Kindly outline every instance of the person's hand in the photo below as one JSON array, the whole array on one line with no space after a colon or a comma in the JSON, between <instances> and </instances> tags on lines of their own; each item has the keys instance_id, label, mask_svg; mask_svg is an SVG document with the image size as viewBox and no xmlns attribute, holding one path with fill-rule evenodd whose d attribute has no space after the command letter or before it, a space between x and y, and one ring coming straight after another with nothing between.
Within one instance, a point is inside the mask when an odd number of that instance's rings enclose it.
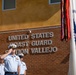
<instances>
[{"instance_id":1,"label":"person's hand","mask_svg":"<svg viewBox=\"0 0 76 75\"><path fill-rule=\"evenodd\" d=\"M10 54L12 52L12 48L8 50L8 54Z\"/></svg>"}]
</instances>

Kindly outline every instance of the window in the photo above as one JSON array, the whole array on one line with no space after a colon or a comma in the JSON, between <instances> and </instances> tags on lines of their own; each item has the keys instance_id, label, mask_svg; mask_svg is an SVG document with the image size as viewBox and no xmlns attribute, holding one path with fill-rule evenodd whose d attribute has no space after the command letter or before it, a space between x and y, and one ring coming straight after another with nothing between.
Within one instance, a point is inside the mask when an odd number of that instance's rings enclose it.
<instances>
[{"instance_id":1,"label":"window","mask_svg":"<svg viewBox=\"0 0 76 75\"><path fill-rule=\"evenodd\" d=\"M2 4L3 10L15 9L16 7L16 0L3 0L3 4L2 2L3 6Z\"/></svg>"},{"instance_id":2,"label":"window","mask_svg":"<svg viewBox=\"0 0 76 75\"><path fill-rule=\"evenodd\" d=\"M49 0L49 4L56 4L60 3L61 0Z\"/></svg>"}]
</instances>

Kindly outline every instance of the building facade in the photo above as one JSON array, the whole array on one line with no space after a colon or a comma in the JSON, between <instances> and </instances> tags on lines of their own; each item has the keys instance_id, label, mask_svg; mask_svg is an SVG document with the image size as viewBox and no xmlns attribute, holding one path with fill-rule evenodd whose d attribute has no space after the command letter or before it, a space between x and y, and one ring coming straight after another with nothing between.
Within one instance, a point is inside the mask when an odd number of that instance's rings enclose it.
<instances>
[{"instance_id":1,"label":"building facade","mask_svg":"<svg viewBox=\"0 0 76 75\"><path fill-rule=\"evenodd\" d=\"M58 2L61 0L55 0L56 3L54 4L53 4L50 2L54 0L0 0L0 31L11 30L22 29L31 28L44 27L49 26L53 26L60 25L60 3L57 3Z\"/></svg>"},{"instance_id":2,"label":"building facade","mask_svg":"<svg viewBox=\"0 0 76 75\"><path fill-rule=\"evenodd\" d=\"M68 73L69 55L69 42L62 42L60 39L60 18L61 14L60 9L60 0L0 0L0 50L1 50L0 54L4 53L4 52L8 51L7 48L10 43L14 43L17 44L18 47L16 53L17 53L21 52L25 54L24 59L25 63L26 61L27 69L27 75L67 75Z\"/></svg>"}]
</instances>

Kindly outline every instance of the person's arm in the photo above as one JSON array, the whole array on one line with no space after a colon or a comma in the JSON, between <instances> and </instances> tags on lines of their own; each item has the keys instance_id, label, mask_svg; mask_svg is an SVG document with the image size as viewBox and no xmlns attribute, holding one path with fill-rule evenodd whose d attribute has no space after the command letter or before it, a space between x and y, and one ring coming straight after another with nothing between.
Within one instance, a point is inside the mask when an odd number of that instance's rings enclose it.
<instances>
[{"instance_id":1,"label":"person's arm","mask_svg":"<svg viewBox=\"0 0 76 75\"><path fill-rule=\"evenodd\" d=\"M19 65L17 71L18 69L18 75L20 75L20 67Z\"/></svg>"},{"instance_id":2,"label":"person's arm","mask_svg":"<svg viewBox=\"0 0 76 75\"><path fill-rule=\"evenodd\" d=\"M26 75L26 71L25 69L24 75Z\"/></svg>"},{"instance_id":3,"label":"person's arm","mask_svg":"<svg viewBox=\"0 0 76 75\"><path fill-rule=\"evenodd\" d=\"M9 49L7 53L0 56L0 59L3 59L12 52L12 49L10 49L10 51Z\"/></svg>"}]
</instances>

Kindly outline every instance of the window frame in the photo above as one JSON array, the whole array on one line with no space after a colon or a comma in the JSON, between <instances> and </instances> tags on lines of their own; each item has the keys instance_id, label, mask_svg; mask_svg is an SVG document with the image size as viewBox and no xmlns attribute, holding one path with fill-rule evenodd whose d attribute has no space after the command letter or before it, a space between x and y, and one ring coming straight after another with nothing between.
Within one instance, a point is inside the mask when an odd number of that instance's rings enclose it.
<instances>
[{"instance_id":1,"label":"window frame","mask_svg":"<svg viewBox=\"0 0 76 75\"><path fill-rule=\"evenodd\" d=\"M49 4L60 4L60 2L56 2L52 3L51 0L49 0Z\"/></svg>"},{"instance_id":2,"label":"window frame","mask_svg":"<svg viewBox=\"0 0 76 75\"><path fill-rule=\"evenodd\" d=\"M2 0L2 11L11 10L15 10L16 8L16 0L15 1L15 8L4 9L4 0Z\"/></svg>"}]
</instances>

